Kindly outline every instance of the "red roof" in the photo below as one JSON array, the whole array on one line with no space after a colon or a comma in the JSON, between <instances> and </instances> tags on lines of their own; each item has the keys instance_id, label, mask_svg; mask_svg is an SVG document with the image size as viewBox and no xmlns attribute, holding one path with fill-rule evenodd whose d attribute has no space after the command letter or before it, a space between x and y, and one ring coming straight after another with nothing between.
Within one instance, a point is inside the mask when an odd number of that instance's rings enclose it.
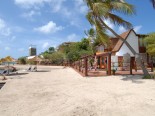
<instances>
[{"instance_id":1,"label":"red roof","mask_svg":"<svg viewBox=\"0 0 155 116\"><path fill-rule=\"evenodd\" d=\"M123 41L118 38L118 42L114 44L116 45L114 46L112 52L116 52L120 50L121 46L123 45ZM134 31L132 28L131 30L129 30L125 32L120 35L123 39L127 39L127 38L131 31ZM136 32L134 32L134 33L135 33Z\"/></svg>"}]
</instances>

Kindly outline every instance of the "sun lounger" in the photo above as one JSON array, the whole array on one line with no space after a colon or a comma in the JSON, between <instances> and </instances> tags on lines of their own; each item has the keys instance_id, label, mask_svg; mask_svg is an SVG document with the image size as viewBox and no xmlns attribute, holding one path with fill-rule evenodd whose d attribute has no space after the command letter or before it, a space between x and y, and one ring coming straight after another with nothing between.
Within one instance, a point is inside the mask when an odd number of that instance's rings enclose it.
<instances>
[{"instance_id":1,"label":"sun lounger","mask_svg":"<svg viewBox=\"0 0 155 116\"><path fill-rule=\"evenodd\" d=\"M31 65L27 70L27 71L31 71L32 67Z\"/></svg>"},{"instance_id":2,"label":"sun lounger","mask_svg":"<svg viewBox=\"0 0 155 116\"><path fill-rule=\"evenodd\" d=\"M4 70L1 74L6 75L8 74L8 70Z\"/></svg>"},{"instance_id":3,"label":"sun lounger","mask_svg":"<svg viewBox=\"0 0 155 116\"><path fill-rule=\"evenodd\" d=\"M16 73L17 74L18 73L16 68L13 68L13 69L8 72L11 73Z\"/></svg>"},{"instance_id":4,"label":"sun lounger","mask_svg":"<svg viewBox=\"0 0 155 116\"><path fill-rule=\"evenodd\" d=\"M37 67L36 66L30 71L37 71Z\"/></svg>"}]
</instances>

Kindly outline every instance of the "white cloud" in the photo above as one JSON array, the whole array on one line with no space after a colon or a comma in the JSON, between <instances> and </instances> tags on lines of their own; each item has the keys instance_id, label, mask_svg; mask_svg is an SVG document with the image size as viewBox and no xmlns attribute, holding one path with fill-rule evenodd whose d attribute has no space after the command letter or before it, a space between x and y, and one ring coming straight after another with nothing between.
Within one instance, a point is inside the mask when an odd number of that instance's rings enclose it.
<instances>
[{"instance_id":1,"label":"white cloud","mask_svg":"<svg viewBox=\"0 0 155 116\"><path fill-rule=\"evenodd\" d=\"M35 7L33 6L37 5L40 5L44 3L44 2L48 2L50 0L15 0L15 4L16 4L25 8Z\"/></svg>"},{"instance_id":2,"label":"white cloud","mask_svg":"<svg viewBox=\"0 0 155 116\"><path fill-rule=\"evenodd\" d=\"M35 15L40 15L42 14L38 11L32 10L28 12L22 14L22 17L30 19L28 18L30 18Z\"/></svg>"},{"instance_id":3,"label":"white cloud","mask_svg":"<svg viewBox=\"0 0 155 116\"><path fill-rule=\"evenodd\" d=\"M56 23L52 22L54 21L49 21L51 22L48 22L48 24L42 26L37 28L34 28L34 30L42 33L47 34L54 33L63 29L63 27L61 26L57 26Z\"/></svg>"},{"instance_id":4,"label":"white cloud","mask_svg":"<svg viewBox=\"0 0 155 116\"><path fill-rule=\"evenodd\" d=\"M142 27L140 24L139 26L135 26L134 29L135 32L138 33Z\"/></svg>"},{"instance_id":5,"label":"white cloud","mask_svg":"<svg viewBox=\"0 0 155 116\"><path fill-rule=\"evenodd\" d=\"M78 37L77 35L73 33L73 34L68 35L67 38L68 41L75 41L79 38Z\"/></svg>"},{"instance_id":6,"label":"white cloud","mask_svg":"<svg viewBox=\"0 0 155 116\"><path fill-rule=\"evenodd\" d=\"M44 6L44 4L48 4L52 6L52 10L55 12L59 11L61 8L63 2L67 0L14 0L16 5L20 6L24 8L30 9L33 8L37 8L38 9L40 7Z\"/></svg>"},{"instance_id":7,"label":"white cloud","mask_svg":"<svg viewBox=\"0 0 155 116\"><path fill-rule=\"evenodd\" d=\"M121 25L118 29L118 33L120 34L126 31L128 31L122 26Z\"/></svg>"},{"instance_id":8,"label":"white cloud","mask_svg":"<svg viewBox=\"0 0 155 116\"><path fill-rule=\"evenodd\" d=\"M82 25L83 27L83 22L80 17L80 16L85 14L86 13L88 8L87 7L84 1L82 0L69 0L71 1L65 0L14 0L16 5L17 5L23 8L29 9L31 12L22 14L22 15L25 19L27 16L27 19L32 21L35 20L31 18L35 15L39 15L33 12L32 11L37 11L36 10L36 8L38 13L40 9L41 11L42 9L42 8L47 6L48 7L51 9L46 12L57 13L59 13L61 17L68 21L68 23L72 26L80 27L80 29ZM69 2L73 5L68 7L65 3L66 3Z\"/></svg>"},{"instance_id":9,"label":"white cloud","mask_svg":"<svg viewBox=\"0 0 155 116\"><path fill-rule=\"evenodd\" d=\"M46 42L44 44L43 42L42 48L45 49L50 45L48 44L50 43Z\"/></svg>"},{"instance_id":10,"label":"white cloud","mask_svg":"<svg viewBox=\"0 0 155 116\"><path fill-rule=\"evenodd\" d=\"M8 51L9 49L10 51L10 47L5 46L7 47L3 48Z\"/></svg>"},{"instance_id":11,"label":"white cloud","mask_svg":"<svg viewBox=\"0 0 155 116\"><path fill-rule=\"evenodd\" d=\"M8 36L12 33L11 32L10 28L9 28L4 20L0 18L0 35L4 36Z\"/></svg>"}]
</instances>

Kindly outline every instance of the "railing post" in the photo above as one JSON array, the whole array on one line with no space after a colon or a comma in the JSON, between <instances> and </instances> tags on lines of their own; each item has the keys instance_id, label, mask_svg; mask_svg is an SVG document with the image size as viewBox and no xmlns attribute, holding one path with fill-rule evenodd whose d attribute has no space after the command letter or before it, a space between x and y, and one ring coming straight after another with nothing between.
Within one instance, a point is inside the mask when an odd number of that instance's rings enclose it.
<instances>
[{"instance_id":1,"label":"railing post","mask_svg":"<svg viewBox=\"0 0 155 116\"><path fill-rule=\"evenodd\" d=\"M108 58L108 75L111 75L111 53L109 51Z\"/></svg>"},{"instance_id":2,"label":"railing post","mask_svg":"<svg viewBox=\"0 0 155 116\"><path fill-rule=\"evenodd\" d=\"M153 65L153 58L151 56L151 72L154 72Z\"/></svg>"},{"instance_id":3,"label":"railing post","mask_svg":"<svg viewBox=\"0 0 155 116\"><path fill-rule=\"evenodd\" d=\"M130 75L134 74L132 72L132 61L130 56Z\"/></svg>"},{"instance_id":4,"label":"railing post","mask_svg":"<svg viewBox=\"0 0 155 116\"><path fill-rule=\"evenodd\" d=\"M80 71L81 66L80 68L81 63L80 65L81 58L79 61L79 73L81 70Z\"/></svg>"},{"instance_id":5,"label":"railing post","mask_svg":"<svg viewBox=\"0 0 155 116\"><path fill-rule=\"evenodd\" d=\"M83 75L88 76L88 58L86 58L88 57L84 58L84 62L85 70L85 74Z\"/></svg>"}]
</instances>

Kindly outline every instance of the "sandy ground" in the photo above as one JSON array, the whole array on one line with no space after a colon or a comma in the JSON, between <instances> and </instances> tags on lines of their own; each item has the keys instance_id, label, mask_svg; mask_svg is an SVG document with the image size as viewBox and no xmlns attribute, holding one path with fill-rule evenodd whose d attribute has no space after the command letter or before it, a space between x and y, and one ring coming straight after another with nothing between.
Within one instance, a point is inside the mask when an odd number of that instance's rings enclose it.
<instances>
[{"instance_id":1,"label":"sandy ground","mask_svg":"<svg viewBox=\"0 0 155 116\"><path fill-rule=\"evenodd\" d=\"M30 72L20 71L19 75L6 76L9 78L4 86L0 91L0 116L155 116L155 80L144 80L137 76L118 76L92 77L86 78L81 76L71 68L55 67L50 66L38 66L39 72ZM25 69L29 66L17 66L21 69Z\"/></svg>"}]
</instances>

